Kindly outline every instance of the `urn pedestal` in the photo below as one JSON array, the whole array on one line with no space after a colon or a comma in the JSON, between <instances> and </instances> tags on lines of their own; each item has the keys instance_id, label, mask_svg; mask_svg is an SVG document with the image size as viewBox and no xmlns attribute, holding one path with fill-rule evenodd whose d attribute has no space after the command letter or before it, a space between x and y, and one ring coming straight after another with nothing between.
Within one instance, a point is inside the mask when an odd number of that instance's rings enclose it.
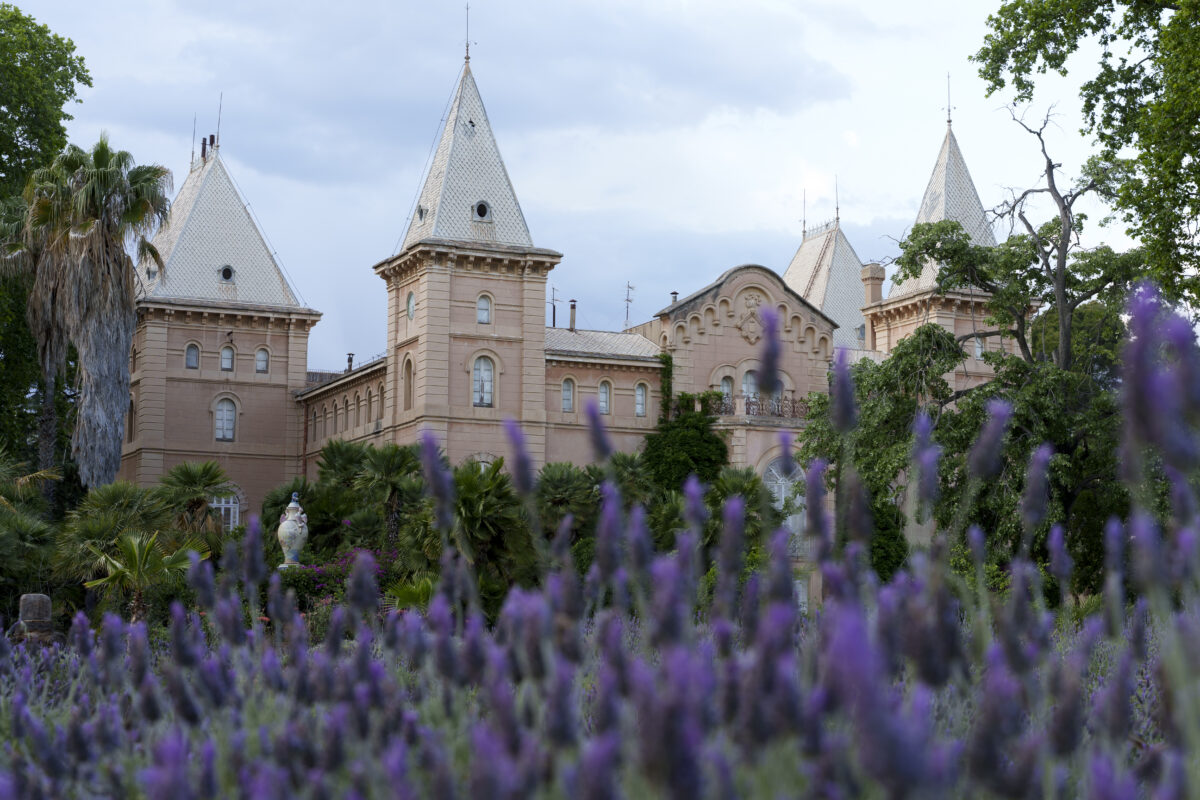
<instances>
[{"instance_id":1,"label":"urn pedestal","mask_svg":"<svg viewBox=\"0 0 1200 800\"><path fill-rule=\"evenodd\" d=\"M300 564L299 555L308 537L307 518L298 502L299 498L298 493L293 492L291 501L280 518L280 522L277 531L277 537L285 558L284 563L279 565L279 569L283 569Z\"/></svg>"}]
</instances>

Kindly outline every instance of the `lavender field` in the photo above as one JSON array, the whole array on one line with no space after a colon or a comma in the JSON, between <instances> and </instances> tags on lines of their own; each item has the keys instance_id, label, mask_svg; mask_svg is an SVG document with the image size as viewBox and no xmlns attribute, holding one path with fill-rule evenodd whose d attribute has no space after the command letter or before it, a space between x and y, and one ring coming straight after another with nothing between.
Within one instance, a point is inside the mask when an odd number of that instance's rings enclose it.
<instances>
[{"instance_id":1,"label":"lavender field","mask_svg":"<svg viewBox=\"0 0 1200 800\"><path fill-rule=\"evenodd\" d=\"M984 531L946 529L885 586L871 572L865 555L870 528L855 522L854 497L838 516L825 511L823 465L807 465L807 531L815 537L825 603L800 613L786 531L772 536L765 568L743 580L743 502L726 503L714 586L704 591L696 548L705 513L695 481L685 489L687 527L670 553L655 554L641 510L625 515L615 486L606 487L593 568L581 579L561 536L541 555L548 568L538 589L512 589L492 626L484 620L468 562L448 554L427 612L387 610L381 605L376 564L360 553L323 641L309 641L308 625L265 562L261 531L252 526L240 551L227 552L220 571L195 558L188 576L196 607L175 606L163 637L109 614L96 631L79 615L64 645L0 645L0 797L292 798L373 797L579 798L1000 797L1184 798L1200 793L1200 624L1197 502L1186 480L1200 455L1192 425L1200 411L1200 354L1191 327L1144 288L1133 299L1123 378L1126 479L1135 498L1157 473L1173 477L1164 513L1145 505L1106 526L1105 591L1090 606L1047 608L1047 588L1068 583L1072 568L1061 527L1050 529L1048 570L1033 565L1026 541L1010 565L1005 592L989 591L984 576ZM1005 433L1009 409L997 401L970 458L973 482L986 481ZM1022 511L1030 532L1046 520L1046 451L1037 451L1029 467ZM450 485L431 439L424 444L426 479L445 525ZM939 452L918 420L913 470L930 493ZM514 429L514 484L527 493L533 478ZM849 398L844 360L839 360L833 396ZM956 551L975 567L953 569ZM839 517L850 537L840 542Z\"/></svg>"}]
</instances>

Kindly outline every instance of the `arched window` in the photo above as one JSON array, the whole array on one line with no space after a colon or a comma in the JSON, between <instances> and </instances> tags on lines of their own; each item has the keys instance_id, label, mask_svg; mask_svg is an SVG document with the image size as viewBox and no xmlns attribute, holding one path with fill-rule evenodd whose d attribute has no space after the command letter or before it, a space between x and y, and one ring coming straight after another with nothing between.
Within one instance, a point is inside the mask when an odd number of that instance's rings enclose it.
<instances>
[{"instance_id":1,"label":"arched window","mask_svg":"<svg viewBox=\"0 0 1200 800\"><path fill-rule=\"evenodd\" d=\"M804 496L795 490L804 479L803 472L793 461L791 474L785 473L785 459L781 457L770 462L763 474L764 484L772 496L775 508L781 510L787 509L792 512L785 520L785 526L794 534L802 533L804 525Z\"/></svg>"},{"instance_id":2,"label":"arched window","mask_svg":"<svg viewBox=\"0 0 1200 800\"><path fill-rule=\"evenodd\" d=\"M748 370L743 374L742 385L742 393L745 398L757 398L758 393L757 374L755 370Z\"/></svg>"},{"instance_id":3,"label":"arched window","mask_svg":"<svg viewBox=\"0 0 1200 800\"><path fill-rule=\"evenodd\" d=\"M320 434L319 438L323 439L327 434L329 415L327 406L323 405L320 414Z\"/></svg>"},{"instance_id":4,"label":"arched window","mask_svg":"<svg viewBox=\"0 0 1200 800\"><path fill-rule=\"evenodd\" d=\"M381 382L378 387L377 397L378 401L377 406L376 419L382 420L384 412L384 384Z\"/></svg>"},{"instance_id":5,"label":"arched window","mask_svg":"<svg viewBox=\"0 0 1200 800\"><path fill-rule=\"evenodd\" d=\"M726 398L731 398L733 394L733 387L734 385L732 376L726 376L721 379L720 386L722 395Z\"/></svg>"},{"instance_id":6,"label":"arched window","mask_svg":"<svg viewBox=\"0 0 1200 800\"><path fill-rule=\"evenodd\" d=\"M317 413L314 407L311 413L310 423L309 438L310 441L316 441L317 437Z\"/></svg>"},{"instance_id":7,"label":"arched window","mask_svg":"<svg viewBox=\"0 0 1200 800\"><path fill-rule=\"evenodd\" d=\"M374 412L373 395L372 390L368 388L366 396L366 418L368 422L374 420Z\"/></svg>"},{"instance_id":8,"label":"arched window","mask_svg":"<svg viewBox=\"0 0 1200 800\"><path fill-rule=\"evenodd\" d=\"M354 424L356 427L362 424L362 403L361 396L356 393L355 402Z\"/></svg>"},{"instance_id":9,"label":"arched window","mask_svg":"<svg viewBox=\"0 0 1200 800\"><path fill-rule=\"evenodd\" d=\"M562 411L566 413L574 413L574 402L575 384L574 380L570 378L565 378L562 383Z\"/></svg>"},{"instance_id":10,"label":"arched window","mask_svg":"<svg viewBox=\"0 0 1200 800\"><path fill-rule=\"evenodd\" d=\"M348 398L344 397L343 400L342 412L343 428L348 431L352 426L352 421Z\"/></svg>"},{"instance_id":11,"label":"arched window","mask_svg":"<svg viewBox=\"0 0 1200 800\"><path fill-rule=\"evenodd\" d=\"M126 429L126 441L131 443L134 439L134 434L136 422L136 407L133 399L131 398L127 416Z\"/></svg>"},{"instance_id":12,"label":"arched window","mask_svg":"<svg viewBox=\"0 0 1200 800\"><path fill-rule=\"evenodd\" d=\"M255 358L255 367L256 373L269 373L269 351L265 348L260 348L256 351Z\"/></svg>"},{"instance_id":13,"label":"arched window","mask_svg":"<svg viewBox=\"0 0 1200 800\"><path fill-rule=\"evenodd\" d=\"M131 349L130 362L130 370L131 374L137 371L137 352L135 348Z\"/></svg>"},{"instance_id":14,"label":"arched window","mask_svg":"<svg viewBox=\"0 0 1200 800\"><path fill-rule=\"evenodd\" d=\"M339 410L337 402L335 400L332 405L332 423L330 435L333 435L337 433L339 429Z\"/></svg>"},{"instance_id":15,"label":"arched window","mask_svg":"<svg viewBox=\"0 0 1200 800\"><path fill-rule=\"evenodd\" d=\"M233 371L234 367L234 352L233 348L229 346L221 347L220 354L220 369L223 371Z\"/></svg>"},{"instance_id":16,"label":"arched window","mask_svg":"<svg viewBox=\"0 0 1200 800\"><path fill-rule=\"evenodd\" d=\"M492 320L492 303L491 298L486 295L480 295L477 301L476 309L477 315L477 323L482 324L490 324Z\"/></svg>"},{"instance_id":17,"label":"arched window","mask_svg":"<svg viewBox=\"0 0 1200 800\"><path fill-rule=\"evenodd\" d=\"M647 393L647 388L645 384L640 383L635 386L635 417L646 417Z\"/></svg>"},{"instance_id":18,"label":"arched window","mask_svg":"<svg viewBox=\"0 0 1200 800\"><path fill-rule=\"evenodd\" d=\"M412 360L409 360L405 362L403 379L404 383L404 410L410 410L413 405L413 397L414 391L413 387L414 373Z\"/></svg>"},{"instance_id":19,"label":"arched window","mask_svg":"<svg viewBox=\"0 0 1200 800\"><path fill-rule=\"evenodd\" d=\"M185 349L185 368L190 369L199 369L200 352L199 347L195 344L188 344Z\"/></svg>"},{"instance_id":20,"label":"arched window","mask_svg":"<svg viewBox=\"0 0 1200 800\"><path fill-rule=\"evenodd\" d=\"M232 400L226 398L218 401L215 412L215 440L220 441L235 441L236 407Z\"/></svg>"},{"instance_id":21,"label":"arched window","mask_svg":"<svg viewBox=\"0 0 1200 800\"><path fill-rule=\"evenodd\" d=\"M598 409L600 414L609 414L611 409L611 395L612 391L611 384L607 381L603 381L599 384L598 397Z\"/></svg>"},{"instance_id":22,"label":"arched window","mask_svg":"<svg viewBox=\"0 0 1200 800\"><path fill-rule=\"evenodd\" d=\"M982 359L984 351L984 342L983 337L977 336L974 339L974 355L976 359Z\"/></svg>"},{"instance_id":23,"label":"arched window","mask_svg":"<svg viewBox=\"0 0 1200 800\"><path fill-rule=\"evenodd\" d=\"M473 370L473 405L480 407L493 407L494 364L492 360L484 355L475 359Z\"/></svg>"},{"instance_id":24,"label":"arched window","mask_svg":"<svg viewBox=\"0 0 1200 800\"><path fill-rule=\"evenodd\" d=\"M235 495L221 498L210 498L209 506L221 516L223 531L228 532L240 524L240 499Z\"/></svg>"}]
</instances>

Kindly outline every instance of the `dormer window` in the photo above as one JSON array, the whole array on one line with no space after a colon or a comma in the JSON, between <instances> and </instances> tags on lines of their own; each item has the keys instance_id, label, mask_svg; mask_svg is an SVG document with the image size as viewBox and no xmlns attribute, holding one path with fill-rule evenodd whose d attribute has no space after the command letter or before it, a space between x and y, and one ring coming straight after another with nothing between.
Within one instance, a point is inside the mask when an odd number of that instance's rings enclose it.
<instances>
[{"instance_id":1,"label":"dormer window","mask_svg":"<svg viewBox=\"0 0 1200 800\"><path fill-rule=\"evenodd\" d=\"M491 206L485 201L477 201L473 207L473 220L479 222L487 222L492 220Z\"/></svg>"},{"instance_id":2,"label":"dormer window","mask_svg":"<svg viewBox=\"0 0 1200 800\"><path fill-rule=\"evenodd\" d=\"M417 217L419 222L423 222L426 216L426 208L422 205L418 205L417 210Z\"/></svg>"},{"instance_id":3,"label":"dormer window","mask_svg":"<svg viewBox=\"0 0 1200 800\"><path fill-rule=\"evenodd\" d=\"M225 265L220 268L219 273L220 279L224 282L231 283L234 275L234 270L231 265Z\"/></svg>"}]
</instances>

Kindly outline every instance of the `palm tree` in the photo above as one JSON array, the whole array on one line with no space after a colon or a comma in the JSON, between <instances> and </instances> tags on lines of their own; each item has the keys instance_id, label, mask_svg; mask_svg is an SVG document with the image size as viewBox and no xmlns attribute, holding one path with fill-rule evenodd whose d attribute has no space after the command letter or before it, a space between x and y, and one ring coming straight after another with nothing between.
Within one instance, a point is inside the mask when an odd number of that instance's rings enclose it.
<instances>
[{"instance_id":1,"label":"palm tree","mask_svg":"<svg viewBox=\"0 0 1200 800\"><path fill-rule=\"evenodd\" d=\"M136 165L130 153L112 149L105 134L89 152L72 144L48 166L34 172L25 196L29 207L24 235L34 276L28 309L31 328L38 343L41 365L50 385L71 344L78 355L80 391L71 448L83 483L92 488L111 482L119 469L125 413L129 402L129 357L136 320L136 273L129 247L134 246L138 259L152 259L162 269L162 259L146 237L168 217L171 172L159 165Z\"/></svg>"},{"instance_id":2,"label":"palm tree","mask_svg":"<svg viewBox=\"0 0 1200 800\"><path fill-rule=\"evenodd\" d=\"M318 479L320 483L344 489L350 489L361 469L367 449L367 445L338 439L330 440L321 450L318 459Z\"/></svg>"},{"instance_id":3,"label":"palm tree","mask_svg":"<svg viewBox=\"0 0 1200 800\"><path fill-rule=\"evenodd\" d=\"M98 576L98 566L94 548L111 553L120 535L128 533L148 534L169 528L175 516L160 490L141 488L125 481L118 481L92 490L67 517L57 537L55 561L56 571L65 579L88 580Z\"/></svg>"},{"instance_id":4,"label":"palm tree","mask_svg":"<svg viewBox=\"0 0 1200 800\"><path fill-rule=\"evenodd\" d=\"M118 537L114 552L107 552L93 545L89 548L93 552L98 567L105 573L103 577L88 581L84 584L88 589L96 588L104 590L110 597L120 597L129 594L131 622L144 621L147 611L145 592L155 586L181 578L190 565L190 552L198 551L202 558L207 558L207 553L198 541L190 541L177 548L168 549L160 545L157 532L149 535L142 533L127 533Z\"/></svg>"},{"instance_id":5,"label":"palm tree","mask_svg":"<svg viewBox=\"0 0 1200 800\"><path fill-rule=\"evenodd\" d=\"M389 549L396 548L403 512L422 500L424 493L424 485L420 472L420 462L416 445L403 446L389 443L379 447L367 447L358 475L354 479L353 487L360 493L370 496L382 496L385 510L386 540Z\"/></svg>"},{"instance_id":6,"label":"palm tree","mask_svg":"<svg viewBox=\"0 0 1200 800\"><path fill-rule=\"evenodd\" d=\"M180 531L201 537L212 551L214 545L219 544L223 534L223 522L219 512L211 506L211 500L230 497L237 492L221 465L212 461L199 462L183 462L171 468L160 480L164 500L176 513L175 527Z\"/></svg>"}]
</instances>

